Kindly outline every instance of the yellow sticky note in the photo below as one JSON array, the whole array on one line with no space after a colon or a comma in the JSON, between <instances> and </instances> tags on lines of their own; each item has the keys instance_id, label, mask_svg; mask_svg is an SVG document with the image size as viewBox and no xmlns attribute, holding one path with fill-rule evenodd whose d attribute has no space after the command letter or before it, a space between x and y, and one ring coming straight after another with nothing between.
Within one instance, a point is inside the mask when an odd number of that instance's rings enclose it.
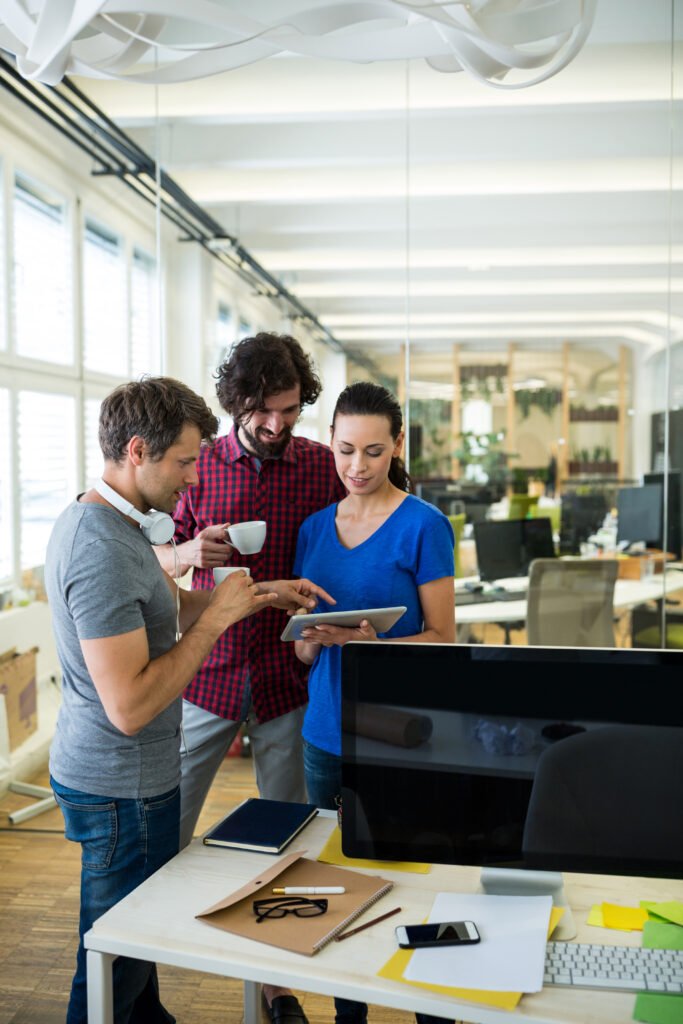
<instances>
[{"instance_id":1,"label":"yellow sticky note","mask_svg":"<svg viewBox=\"0 0 683 1024\"><path fill-rule=\"evenodd\" d=\"M592 926L603 927L605 926L603 916L602 905L598 904L592 906L587 919L587 924Z\"/></svg>"},{"instance_id":2,"label":"yellow sticky note","mask_svg":"<svg viewBox=\"0 0 683 1024\"><path fill-rule=\"evenodd\" d=\"M418 862L399 862L366 860L346 857L343 853L341 847L341 832L337 826L332 832L317 859L321 862L336 865L387 871L389 870L425 874L430 872L432 865Z\"/></svg>"},{"instance_id":3,"label":"yellow sticky note","mask_svg":"<svg viewBox=\"0 0 683 1024\"><path fill-rule=\"evenodd\" d=\"M640 907L627 907L603 902L601 906L603 918L604 927L613 929L624 930L642 930L644 924L647 919L647 911Z\"/></svg>"}]
</instances>

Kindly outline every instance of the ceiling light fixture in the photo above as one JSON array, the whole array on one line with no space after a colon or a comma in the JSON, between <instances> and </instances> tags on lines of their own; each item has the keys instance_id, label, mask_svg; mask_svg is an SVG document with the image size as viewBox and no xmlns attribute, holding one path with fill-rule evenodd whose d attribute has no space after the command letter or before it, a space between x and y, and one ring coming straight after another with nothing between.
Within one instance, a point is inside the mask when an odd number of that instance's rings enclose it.
<instances>
[{"instance_id":1,"label":"ceiling light fixture","mask_svg":"<svg viewBox=\"0 0 683 1024\"><path fill-rule=\"evenodd\" d=\"M518 89L546 80L567 65L583 47L593 22L598 0L384 0L358 0L352 3L318 0L307 7L298 0L251 0L249 5L217 0L135 0L0 0L0 46L16 56L21 75L54 86L67 74L150 83L171 83L203 78L281 54L364 63L422 58L435 70L449 73L464 70L479 80L497 88ZM502 81L512 69L532 75L523 82Z\"/></svg>"}]
</instances>

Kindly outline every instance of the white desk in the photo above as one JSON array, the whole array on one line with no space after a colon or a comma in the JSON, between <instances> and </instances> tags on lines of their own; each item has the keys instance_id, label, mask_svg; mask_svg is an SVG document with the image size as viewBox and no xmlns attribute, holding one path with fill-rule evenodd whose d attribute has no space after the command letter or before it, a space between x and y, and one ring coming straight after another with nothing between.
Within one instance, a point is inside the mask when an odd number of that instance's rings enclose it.
<instances>
[{"instance_id":1,"label":"white desk","mask_svg":"<svg viewBox=\"0 0 683 1024\"><path fill-rule=\"evenodd\" d=\"M615 612L626 611L644 602L658 599L683 587L683 572L669 568L664 574L657 574L648 580L617 579L615 584L614 599ZM526 597L520 600L483 602L478 604L458 605L458 591L464 587L464 580L458 580L456 587L456 622L458 626L491 623L506 623L526 620L527 609ZM524 582L518 579L517 586Z\"/></svg>"},{"instance_id":2,"label":"white desk","mask_svg":"<svg viewBox=\"0 0 683 1024\"><path fill-rule=\"evenodd\" d=\"M429 876L382 871L396 883L393 891L366 912L368 919L399 905L403 912L342 943L332 943L310 958L237 937L195 919L194 915L243 885L270 859L258 854L203 846L198 839L95 923L85 937L88 965L89 1024L112 1024L112 961L118 954L245 980L245 1024L259 1024L261 1017L259 982L268 982L325 995L335 995L379 1005L482 1024L581 1024L620 1024L631 1019L635 994L550 988L524 998L513 1013L430 993L407 984L380 979L375 974L395 950L394 927L422 920L428 914L435 892L448 890L467 892L476 891L479 869L435 866ZM579 928L578 941L640 945L640 935L593 928L584 925L591 904L604 900L633 904L640 898L658 900L683 897L683 883L649 879L628 880L601 876L565 875L565 888ZM334 816L323 811L292 845L315 857L334 824Z\"/></svg>"}]
</instances>

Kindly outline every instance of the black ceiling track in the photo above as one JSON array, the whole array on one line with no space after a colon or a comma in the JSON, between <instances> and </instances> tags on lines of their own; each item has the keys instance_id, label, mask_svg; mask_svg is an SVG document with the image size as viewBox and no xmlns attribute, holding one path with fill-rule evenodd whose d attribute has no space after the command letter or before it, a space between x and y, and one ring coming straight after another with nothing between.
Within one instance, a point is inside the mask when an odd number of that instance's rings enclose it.
<instances>
[{"instance_id":1,"label":"black ceiling track","mask_svg":"<svg viewBox=\"0 0 683 1024\"><path fill-rule=\"evenodd\" d=\"M157 205L157 169L155 160L93 103L88 96L66 77L55 87L24 79L17 70L12 56L0 49L0 85L92 158L95 164L94 175L116 177L152 206ZM325 345L375 374L379 372L375 362L363 353L340 342L300 300L267 271L241 243L191 198L170 175L161 168L158 173L161 213L181 231L180 240L195 242L252 287L257 294L278 303L292 319L306 323Z\"/></svg>"}]
</instances>

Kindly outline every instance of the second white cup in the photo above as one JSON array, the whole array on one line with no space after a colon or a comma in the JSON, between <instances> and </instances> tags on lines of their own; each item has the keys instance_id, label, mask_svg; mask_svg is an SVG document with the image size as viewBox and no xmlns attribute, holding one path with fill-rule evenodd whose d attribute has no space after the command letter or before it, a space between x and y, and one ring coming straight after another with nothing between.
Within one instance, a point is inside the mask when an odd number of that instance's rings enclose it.
<instances>
[{"instance_id":1,"label":"second white cup","mask_svg":"<svg viewBox=\"0 0 683 1024\"><path fill-rule=\"evenodd\" d=\"M217 567L213 569L213 575L215 584L217 585L223 581L229 574L239 571L243 572L248 576L250 576L250 570L248 567L240 566L227 566L225 567Z\"/></svg>"}]
</instances>

